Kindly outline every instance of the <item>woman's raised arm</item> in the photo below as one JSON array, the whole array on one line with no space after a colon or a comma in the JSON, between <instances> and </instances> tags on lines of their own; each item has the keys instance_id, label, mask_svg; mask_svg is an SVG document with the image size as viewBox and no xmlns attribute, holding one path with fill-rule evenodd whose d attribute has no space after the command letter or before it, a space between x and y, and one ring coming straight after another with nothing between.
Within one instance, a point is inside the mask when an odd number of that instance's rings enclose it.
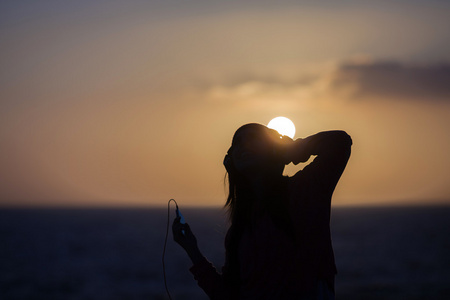
<instances>
[{"instance_id":1,"label":"woman's raised arm","mask_svg":"<svg viewBox=\"0 0 450 300\"><path fill-rule=\"evenodd\" d=\"M313 135L306 138L293 141L287 150L287 156L295 165L301 162L305 162L313 155L317 156L312 163L311 163L295 175L312 178L317 186L324 191L332 193L337 183L345 168L351 152L352 138L344 131L325 131Z\"/></svg>"}]
</instances>

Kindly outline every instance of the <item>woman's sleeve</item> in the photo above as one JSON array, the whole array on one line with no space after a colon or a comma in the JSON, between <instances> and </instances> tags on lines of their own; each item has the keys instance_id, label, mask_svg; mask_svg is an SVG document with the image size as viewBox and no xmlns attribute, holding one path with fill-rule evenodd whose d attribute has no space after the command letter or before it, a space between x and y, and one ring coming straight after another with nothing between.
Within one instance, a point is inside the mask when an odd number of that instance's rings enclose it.
<instances>
[{"instance_id":1,"label":"woman's sleeve","mask_svg":"<svg viewBox=\"0 0 450 300\"><path fill-rule=\"evenodd\" d=\"M299 141L298 151L296 155L304 157L305 156L316 155L313 161L301 171L294 175L294 182L303 182L308 181L311 188L325 196L330 198L347 164L351 151L352 139L345 131L327 131L315 134Z\"/></svg>"},{"instance_id":2,"label":"woman's sleeve","mask_svg":"<svg viewBox=\"0 0 450 300\"><path fill-rule=\"evenodd\" d=\"M195 281L196 280L198 284L204 291L212 300L226 300L230 299L228 296L228 290L224 283L223 276L218 273L216 269L211 262L209 262L205 257L204 259L189 269L194 276Z\"/></svg>"}]
</instances>

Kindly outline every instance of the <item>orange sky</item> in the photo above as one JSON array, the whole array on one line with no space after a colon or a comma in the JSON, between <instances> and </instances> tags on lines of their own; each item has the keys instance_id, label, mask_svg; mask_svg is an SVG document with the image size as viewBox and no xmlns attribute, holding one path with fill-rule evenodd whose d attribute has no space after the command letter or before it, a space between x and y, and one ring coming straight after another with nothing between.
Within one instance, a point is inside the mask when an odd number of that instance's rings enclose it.
<instances>
[{"instance_id":1,"label":"orange sky","mask_svg":"<svg viewBox=\"0 0 450 300\"><path fill-rule=\"evenodd\" d=\"M407 204L450 203L450 134L450 41L448 37L450 4L439 1L369 2L347 0L345 4L319 5L312 1L279 1L275 4L264 4L254 1L194 1L181 4L165 1L140 2L78 1L69 4L58 1L30 1L20 6L16 1L3 1L0 5L0 38L2 42L0 68L0 205L44 206L164 205L170 197L185 205L222 205L225 197L223 158L234 132L240 125L250 122L268 123L272 118L282 115L291 119L297 126L296 137L304 137L322 130L344 129L352 136L354 143L352 157L335 193L334 202L338 204ZM296 168L289 167L286 174L292 174Z\"/></svg>"}]
</instances>

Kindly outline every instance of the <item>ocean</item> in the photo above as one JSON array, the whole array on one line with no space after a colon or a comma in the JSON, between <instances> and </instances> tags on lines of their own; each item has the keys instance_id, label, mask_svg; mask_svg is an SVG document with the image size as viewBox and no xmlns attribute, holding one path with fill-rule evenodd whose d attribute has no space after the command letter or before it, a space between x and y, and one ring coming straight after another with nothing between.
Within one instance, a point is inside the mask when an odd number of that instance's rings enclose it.
<instances>
[{"instance_id":1,"label":"ocean","mask_svg":"<svg viewBox=\"0 0 450 300\"><path fill-rule=\"evenodd\" d=\"M0 209L0 299L168 299L164 286L162 262L162 256L167 220L167 209L160 208L124 209ZM450 299L450 207L333 207L331 227L338 272L336 279L336 299ZM180 207L185 218L196 235L201 249L205 255L220 269L224 259L224 239L227 229L226 215L222 209L208 208L197 209ZM186 254L172 239L170 231L165 255L167 283L173 299L208 299L197 285L189 271L191 264ZM171 209L171 224L174 217L174 209Z\"/></svg>"}]
</instances>

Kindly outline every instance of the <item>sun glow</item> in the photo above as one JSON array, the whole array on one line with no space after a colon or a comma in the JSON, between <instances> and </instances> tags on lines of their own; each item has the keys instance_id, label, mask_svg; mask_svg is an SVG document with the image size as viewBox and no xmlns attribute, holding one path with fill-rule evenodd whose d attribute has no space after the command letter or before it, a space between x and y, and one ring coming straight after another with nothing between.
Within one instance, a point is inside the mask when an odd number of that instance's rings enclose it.
<instances>
[{"instance_id":1,"label":"sun glow","mask_svg":"<svg viewBox=\"0 0 450 300\"><path fill-rule=\"evenodd\" d=\"M294 123L289 119L285 117L279 117L272 119L267 125L269 128L277 130L281 135L285 135L291 137L289 138L293 138L295 134L296 129Z\"/></svg>"}]
</instances>

